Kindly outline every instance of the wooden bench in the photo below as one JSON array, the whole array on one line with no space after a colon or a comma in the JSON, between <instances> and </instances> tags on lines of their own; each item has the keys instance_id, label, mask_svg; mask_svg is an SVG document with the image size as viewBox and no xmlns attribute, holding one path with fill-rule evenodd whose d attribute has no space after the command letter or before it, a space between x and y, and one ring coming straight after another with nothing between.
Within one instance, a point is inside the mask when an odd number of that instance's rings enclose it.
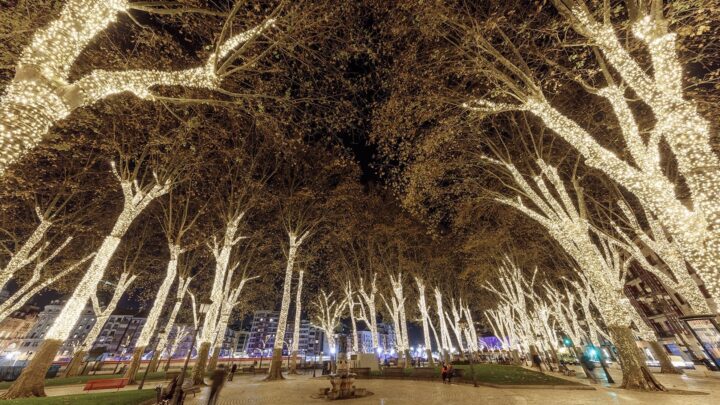
<instances>
[{"instance_id":1,"label":"wooden bench","mask_svg":"<svg viewBox=\"0 0 720 405\"><path fill-rule=\"evenodd\" d=\"M364 378L369 378L371 369L368 367L363 367L361 368L350 368L350 372L356 374L357 377Z\"/></svg>"},{"instance_id":2,"label":"wooden bench","mask_svg":"<svg viewBox=\"0 0 720 405\"><path fill-rule=\"evenodd\" d=\"M91 380L87 382L82 391L87 391L103 389L110 389L114 388L118 390L126 386L129 380L125 378L119 379L105 379Z\"/></svg>"},{"instance_id":3,"label":"wooden bench","mask_svg":"<svg viewBox=\"0 0 720 405\"><path fill-rule=\"evenodd\" d=\"M441 376L439 371L434 368L426 367L417 368L413 369L413 373L412 374L413 378L430 379L440 379Z\"/></svg>"},{"instance_id":4,"label":"wooden bench","mask_svg":"<svg viewBox=\"0 0 720 405\"><path fill-rule=\"evenodd\" d=\"M382 375L386 377L403 377L405 376L404 369L400 367L385 367L382 371Z\"/></svg>"}]
</instances>

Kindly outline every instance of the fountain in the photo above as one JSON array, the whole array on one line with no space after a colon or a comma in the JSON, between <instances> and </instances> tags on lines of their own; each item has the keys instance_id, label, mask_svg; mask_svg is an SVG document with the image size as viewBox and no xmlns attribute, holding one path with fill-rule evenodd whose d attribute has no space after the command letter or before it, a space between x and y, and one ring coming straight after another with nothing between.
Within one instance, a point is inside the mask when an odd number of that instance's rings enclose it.
<instances>
[{"instance_id":1,"label":"fountain","mask_svg":"<svg viewBox=\"0 0 720 405\"><path fill-rule=\"evenodd\" d=\"M324 398L330 400L346 399L366 397L373 394L363 388L356 388L354 385L356 374L350 372L349 366L344 349L338 356L335 372L329 375L329 379L331 384L331 388L325 388L321 389L319 395L315 398Z\"/></svg>"}]
</instances>

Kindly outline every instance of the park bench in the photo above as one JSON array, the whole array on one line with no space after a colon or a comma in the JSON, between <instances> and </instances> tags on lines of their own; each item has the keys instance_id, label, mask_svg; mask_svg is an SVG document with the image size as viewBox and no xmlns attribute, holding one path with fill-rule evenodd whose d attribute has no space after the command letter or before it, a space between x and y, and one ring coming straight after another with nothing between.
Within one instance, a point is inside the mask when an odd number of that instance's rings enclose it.
<instances>
[{"instance_id":1,"label":"park bench","mask_svg":"<svg viewBox=\"0 0 720 405\"><path fill-rule=\"evenodd\" d=\"M403 377L405 376L403 367L385 367L382 372L383 377Z\"/></svg>"},{"instance_id":2,"label":"park bench","mask_svg":"<svg viewBox=\"0 0 720 405\"><path fill-rule=\"evenodd\" d=\"M119 379L105 379L91 380L87 382L82 391L89 391L103 389L110 389L114 388L118 390L126 386L129 380L125 378Z\"/></svg>"},{"instance_id":3,"label":"park bench","mask_svg":"<svg viewBox=\"0 0 720 405\"><path fill-rule=\"evenodd\" d=\"M412 374L413 378L426 379L440 379L440 373L437 369L428 367L422 367L420 368L414 368Z\"/></svg>"},{"instance_id":4,"label":"park bench","mask_svg":"<svg viewBox=\"0 0 720 405\"><path fill-rule=\"evenodd\" d=\"M350 372L356 374L357 377L362 378L368 378L370 375L370 371L371 371L369 367L362 367L360 368L352 368L351 367Z\"/></svg>"}]
</instances>

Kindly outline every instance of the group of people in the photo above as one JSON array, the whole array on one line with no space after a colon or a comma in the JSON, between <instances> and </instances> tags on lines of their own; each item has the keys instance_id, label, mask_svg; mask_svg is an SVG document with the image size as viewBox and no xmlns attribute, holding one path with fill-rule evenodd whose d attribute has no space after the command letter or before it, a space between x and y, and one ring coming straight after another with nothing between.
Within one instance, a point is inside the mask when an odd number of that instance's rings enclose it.
<instances>
[{"instance_id":1,"label":"group of people","mask_svg":"<svg viewBox=\"0 0 720 405\"><path fill-rule=\"evenodd\" d=\"M441 375L443 383L444 384L451 384L451 381L454 375L455 370L454 369L452 365L453 364L446 363L444 362L441 369Z\"/></svg>"},{"instance_id":2,"label":"group of people","mask_svg":"<svg viewBox=\"0 0 720 405\"><path fill-rule=\"evenodd\" d=\"M229 369L225 367L225 365L221 364L214 370L211 380L210 391L207 404L212 405L216 404L225 381L233 381L234 376L237 371L237 365L233 364ZM176 389L180 390L180 403L184 402L183 387L177 387L179 376L176 376L162 391L162 398L166 403L170 401L175 394ZM184 380L189 382L191 380Z\"/></svg>"}]
</instances>

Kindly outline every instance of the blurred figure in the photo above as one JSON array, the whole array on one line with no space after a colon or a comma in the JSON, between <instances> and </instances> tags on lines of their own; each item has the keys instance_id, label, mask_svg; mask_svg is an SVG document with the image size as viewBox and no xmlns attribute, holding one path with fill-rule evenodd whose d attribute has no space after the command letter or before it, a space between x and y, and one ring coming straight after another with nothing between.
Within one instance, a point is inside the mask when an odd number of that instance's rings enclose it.
<instances>
[{"instance_id":1,"label":"blurred figure","mask_svg":"<svg viewBox=\"0 0 720 405\"><path fill-rule=\"evenodd\" d=\"M212 381L208 400L207 405L214 405L216 404L223 386L227 377L227 372L224 365L220 364L213 373L212 377Z\"/></svg>"}]
</instances>

